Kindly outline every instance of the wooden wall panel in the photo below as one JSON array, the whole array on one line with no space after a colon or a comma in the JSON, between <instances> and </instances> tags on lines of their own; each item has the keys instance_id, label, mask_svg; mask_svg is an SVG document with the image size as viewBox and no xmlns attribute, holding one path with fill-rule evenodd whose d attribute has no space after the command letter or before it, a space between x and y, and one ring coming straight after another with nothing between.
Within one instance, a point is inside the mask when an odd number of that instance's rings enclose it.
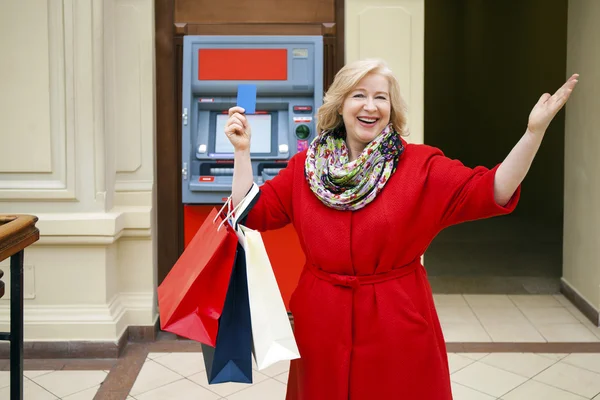
<instances>
[{"instance_id":1,"label":"wooden wall panel","mask_svg":"<svg viewBox=\"0 0 600 400\"><path fill-rule=\"evenodd\" d=\"M177 23L175 29L176 35L322 35L324 29L322 24L207 24Z\"/></svg>"},{"instance_id":2,"label":"wooden wall panel","mask_svg":"<svg viewBox=\"0 0 600 400\"><path fill-rule=\"evenodd\" d=\"M181 150L177 126L179 119L176 114L177 104L176 86L175 50L173 36L173 0L155 0L156 82L156 108L157 112L156 153L157 217L157 245L158 281L159 285L181 254L182 232L182 219L180 169Z\"/></svg>"},{"instance_id":3,"label":"wooden wall panel","mask_svg":"<svg viewBox=\"0 0 600 400\"><path fill-rule=\"evenodd\" d=\"M205 24L281 23L308 23L331 22L335 21L335 11L334 0L242 0L175 0L175 22L181 22Z\"/></svg>"},{"instance_id":4,"label":"wooden wall panel","mask_svg":"<svg viewBox=\"0 0 600 400\"><path fill-rule=\"evenodd\" d=\"M324 38L323 48L324 46L324 53L323 57L324 61L324 68L323 75L324 79L323 86L324 90L330 86L333 81L335 74L339 69L336 64L337 55L336 42L336 37L328 36Z\"/></svg>"}]
</instances>

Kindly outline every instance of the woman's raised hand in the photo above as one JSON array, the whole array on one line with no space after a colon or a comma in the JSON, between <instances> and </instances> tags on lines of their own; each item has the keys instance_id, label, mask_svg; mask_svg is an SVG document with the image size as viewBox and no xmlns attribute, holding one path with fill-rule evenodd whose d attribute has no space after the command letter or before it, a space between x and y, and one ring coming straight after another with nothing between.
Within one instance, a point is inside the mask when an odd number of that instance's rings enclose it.
<instances>
[{"instance_id":1,"label":"woman's raised hand","mask_svg":"<svg viewBox=\"0 0 600 400\"><path fill-rule=\"evenodd\" d=\"M565 84L552 95L548 93L543 94L530 113L528 125L528 130L533 133L542 134L545 132L552 120L568 100L573 90L578 82L579 74L573 74L565 83Z\"/></svg>"},{"instance_id":2,"label":"woman's raised hand","mask_svg":"<svg viewBox=\"0 0 600 400\"><path fill-rule=\"evenodd\" d=\"M251 132L251 128L244 114L245 110L240 107L236 106L229 109L229 118L226 123L224 130L226 135L236 151L249 151L250 147Z\"/></svg>"}]
</instances>

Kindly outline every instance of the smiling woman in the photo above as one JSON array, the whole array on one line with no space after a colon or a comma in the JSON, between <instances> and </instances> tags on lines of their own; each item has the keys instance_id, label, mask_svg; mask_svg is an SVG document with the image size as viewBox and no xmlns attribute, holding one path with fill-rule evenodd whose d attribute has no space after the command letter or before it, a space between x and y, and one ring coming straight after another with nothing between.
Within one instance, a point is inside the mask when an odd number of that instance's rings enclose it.
<instances>
[{"instance_id":1,"label":"smiling woman","mask_svg":"<svg viewBox=\"0 0 600 400\"><path fill-rule=\"evenodd\" d=\"M349 150L350 160L353 161L361 154L365 147L381 133L387 124L390 118L391 106L389 99L389 82L387 78L381 75L375 74L369 74L362 79L357 86L346 99L343 104L342 113L343 120L346 130L346 140Z\"/></svg>"},{"instance_id":2,"label":"smiling woman","mask_svg":"<svg viewBox=\"0 0 600 400\"><path fill-rule=\"evenodd\" d=\"M381 133L388 124L398 133L402 135L406 135L406 106L400 94L400 87L392 72L382 60L361 60L346 66L337 76L324 98L324 105L319 109L317 130L321 132L343 128L346 132L346 143L349 148L350 161L354 161L371 141Z\"/></svg>"},{"instance_id":3,"label":"smiling woman","mask_svg":"<svg viewBox=\"0 0 600 400\"><path fill-rule=\"evenodd\" d=\"M292 223L306 255L306 264L289 305L294 317L295 335L301 358L291 362L287 400L399 399L448 400L452 398L445 343L426 273L420 260L433 238L446 227L468 221L510 213L515 209L520 195L520 183L551 119L567 100L577 81L577 76L572 77L554 96L544 95L531 113L527 133L502 164L490 169L484 167L468 168L458 161L450 159L435 147L407 143L402 137L406 132L405 110L397 80L383 62L367 60L348 64L337 74L318 113L319 134L306 151L296 154L278 175L262 185L260 197L248 215L246 226L261 231L273 230ZM249 149L251 126L240 108L231 108L224 130L235 149L233 201L237 205L253 183Z\"/></svg>"}]
</instances>

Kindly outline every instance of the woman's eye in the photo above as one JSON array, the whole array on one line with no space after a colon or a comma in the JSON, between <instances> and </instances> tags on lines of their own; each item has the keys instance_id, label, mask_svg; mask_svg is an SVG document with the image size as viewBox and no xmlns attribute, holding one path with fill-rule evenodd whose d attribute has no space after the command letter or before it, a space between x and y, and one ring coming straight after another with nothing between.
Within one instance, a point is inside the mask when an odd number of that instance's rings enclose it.
<instances>
[{"instance_id":1,"label":"woman's eye","mask_svg":"<svg viewBox=\"0 0 600 400\"><path fill-rule=\"evenodd\" d=\"M362 94L356 94L352 97L356 98L360 98L365 96Z\"/></svg>"},{"instance_id":2,"label":"woman's eye","mask_svg":"<svg viewBox=\"0 0 600 400\"><path fill-rule=\"evenodd\" d=\"M377 99L386 100L388 99L384 96L378 96Z\"/></svg>"}]
</instances>

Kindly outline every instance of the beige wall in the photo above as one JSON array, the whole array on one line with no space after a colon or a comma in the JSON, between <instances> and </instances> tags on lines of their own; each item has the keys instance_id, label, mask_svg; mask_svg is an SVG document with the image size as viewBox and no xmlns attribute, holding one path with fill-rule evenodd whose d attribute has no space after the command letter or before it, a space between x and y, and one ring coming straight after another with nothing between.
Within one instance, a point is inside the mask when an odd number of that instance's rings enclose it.
<instances>
[{"instance_id":1,"label":"beige wall","mask_svg":"<svg viewBox=\"0 0 600 400\"><path fill-rule=\"evenodd\" d=\"M25 340L116 340L128 325L151 325L156 321L153 189L154 185L154 52L153 0L10 0L0 2L0 49L3 61L0 65L0 140L4 149L0 164L0 213L27 213L39 216L40 240L25 252ZM8 329L8 293L0 302L0 329ZM0 264L6 274L9 265L7 260Z\"/></svg>"},{"instance_id":2,"label":"beige wall","mask_svg":"<svg viewBox=\"0 0 600 400\"><path fill-rule=\"evenodd\" d=\"M569 101L566 116L565 163L564 260L564 281L580 293L596 310L600 310L600 134L600 99L597 95L600 91L600 47L597 42L600 37L600 2L596 0L570 0L569 5L567 70L581 74L580 83L574 95Z\"/></svg>"},{"instance_id":3,"label":"beige wall","mask_svg":"<svg viewBox=\"0 0 600 400\"><path fill-rule=\"evenodd\" d=\"M397 77L401 86L401 93L408 105L408 121L411 134L405 139L412 143L423 143L423 84L424 62L424 0L346 0L345 11L345 44L346 62L368 58L381 58L387 61L390 67Z\"/></svg>"}]
</instances>

